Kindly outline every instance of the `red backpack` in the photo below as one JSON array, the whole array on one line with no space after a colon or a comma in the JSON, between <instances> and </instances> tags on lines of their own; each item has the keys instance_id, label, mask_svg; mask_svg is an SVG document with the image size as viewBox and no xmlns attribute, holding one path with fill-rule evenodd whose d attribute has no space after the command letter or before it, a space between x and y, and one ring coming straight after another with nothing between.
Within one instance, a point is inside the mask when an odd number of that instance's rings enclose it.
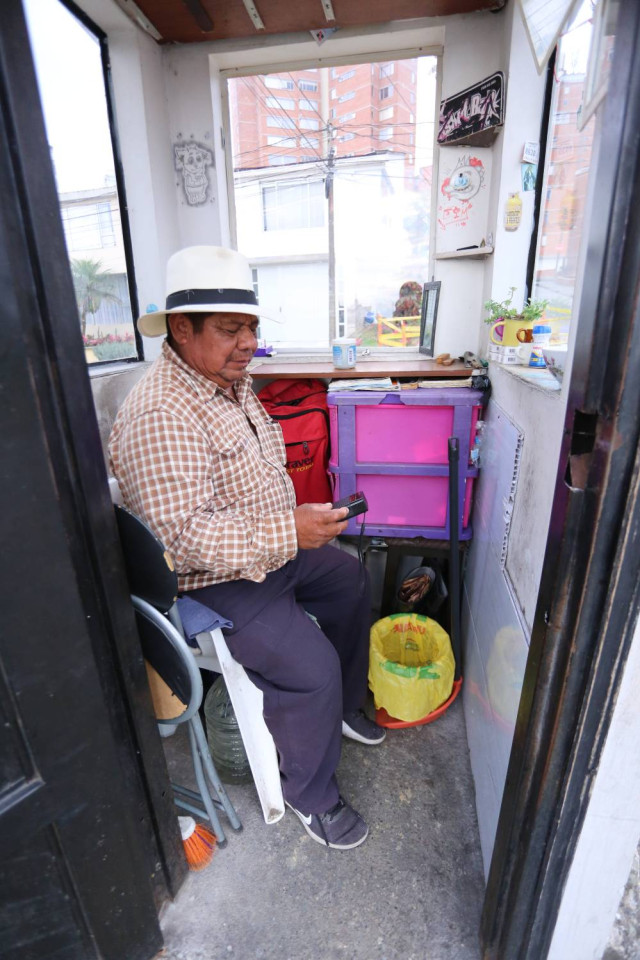
<instances>
[{"instance_id":1,"label":"red backpack","mask_svg":"<svg viewBox=\"0 0 640 960\"><path fill-rule=\"evenodd\" d=\"M329 451L329 420L326 385L319 379L280 379L269 383L257 395L271 418L279 422L282 429L287 453L286 467L294 485L297 503L324 503L333 501L328 469Z\"/></svg>"}]
</instances>

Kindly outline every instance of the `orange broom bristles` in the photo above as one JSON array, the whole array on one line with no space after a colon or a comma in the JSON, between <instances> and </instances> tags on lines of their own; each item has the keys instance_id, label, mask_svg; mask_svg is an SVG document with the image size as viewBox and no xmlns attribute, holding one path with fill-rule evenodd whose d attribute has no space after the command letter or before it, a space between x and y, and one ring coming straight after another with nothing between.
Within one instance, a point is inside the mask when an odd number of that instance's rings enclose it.
<instances>
[{"instance_id":1,"label":"orange broom bristles","mask_svg":"<svg viewBox=\"0 0 640 960\"><path fill-rule=\"evenodd\" d=\"M192 817L178 817L186 859L190 869L196 871L204 869L211 861L217 844L217 838L209 829L201 824L197 824Z\"/></svg>"}]
</instances>

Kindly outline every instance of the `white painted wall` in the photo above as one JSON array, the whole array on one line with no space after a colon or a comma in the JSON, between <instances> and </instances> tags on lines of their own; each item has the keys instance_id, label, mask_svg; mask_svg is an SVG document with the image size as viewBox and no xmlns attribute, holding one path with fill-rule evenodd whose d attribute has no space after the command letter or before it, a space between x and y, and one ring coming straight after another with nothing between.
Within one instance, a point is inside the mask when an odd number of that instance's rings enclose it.
<instances>
[{"instance_id":1,"label":"white painted wall","mask_svg":"<svg viewBox=\"0 0 640 960\"><path fill-rule=\"evenodd\" d=\"M454 356L461 355L468 350L478 353L480 346L480 323L486 272L490 269L488 260L453 259L435 261L434 278L442 282L436 332L435 353L447 352ZM442 99L450 96L499 70L505 70L504 32L508 21L508 10L497 14L473 14L446 19L445 40L442 62ZM494 165L499 166L494 159L500 151L503 132L493 145ZM442 150L451 148L436 148L436 159ZM507 86L507 104L509 104L509 91ZM488 232L492 230L490 218Z\"/></svg>"},{"instance_id":2,"label":"white painted wall","mask_svg":"<svg viewBox=\"0 0 640 960\"><path fill-rule=\"evenodd\" d=\"M640 686L640 625L638 623L623 677L613 717L607 736L586 816L564 891L549 954L547 960L599 960L603 957L632 863L640 831L640 753L637 748L640 720L638 713L638 690Z\"/></svg>"}]
</instances>

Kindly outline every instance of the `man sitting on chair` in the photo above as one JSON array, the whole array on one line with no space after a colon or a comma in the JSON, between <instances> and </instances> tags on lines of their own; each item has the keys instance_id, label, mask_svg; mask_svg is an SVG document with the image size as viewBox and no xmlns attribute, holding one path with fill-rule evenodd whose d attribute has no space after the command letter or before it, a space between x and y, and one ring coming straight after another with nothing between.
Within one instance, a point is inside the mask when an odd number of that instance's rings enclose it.
<instances>
[{"instance_id":1,"label":"man sitting on chair","mask_svg":"<svg viewBox=\"0 0 640 960\"><path fill-rule=\"evenodd\" d=\"M379 744L386 734L361 710L366 694L371 593L365 573L354 558L328 544L346 528L346 508L333 509L330 503L296 505L293 485L285 469L285 449L280 426L273 422L253 393L247 367L255 351L259 312L248 263L240 253L219 247L197 246L178 251L168 262L166 309L141 316L137 325L144 336L166 336L161 354L127 397L115 421L110 440L111 465L127 506L147 522L171 552L179 577L179 589L234 622L226 637L229 650L264 694L264 717L278 750L284 798L315 841L345 850L363 843L369 831L363 818L340 796L336 776L342 734L365 744Z\"/></svg>"}]
</instances>

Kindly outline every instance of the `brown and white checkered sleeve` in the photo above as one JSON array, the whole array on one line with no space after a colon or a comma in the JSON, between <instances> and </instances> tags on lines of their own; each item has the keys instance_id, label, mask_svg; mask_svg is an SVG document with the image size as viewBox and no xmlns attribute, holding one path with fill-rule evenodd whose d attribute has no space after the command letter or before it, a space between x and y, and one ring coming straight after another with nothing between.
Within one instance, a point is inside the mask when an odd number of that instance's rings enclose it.
<instances>
[{"instance_id":1,"label":"brown and white checkered sleeve","mask_svg":"<svg viewBox=\"0 0 640 960\"><path fill-rule=\"evenodd\" d=\"M124 498L133 511L145 518L172 554L183 588L188 589L206 582L234 579L264 580L266 573L281 566L297 554L297 539L293 511L286 499L266 495L259 506L248 507L236 504L222 505L211 467L212 455L209 438L194 425L161 408L148 411L131 419L120 434L117 460L113 465L123 490ZM235 457L233 480L239 491L254 483L251 457Z\"/></svg>"}]
</instances>

